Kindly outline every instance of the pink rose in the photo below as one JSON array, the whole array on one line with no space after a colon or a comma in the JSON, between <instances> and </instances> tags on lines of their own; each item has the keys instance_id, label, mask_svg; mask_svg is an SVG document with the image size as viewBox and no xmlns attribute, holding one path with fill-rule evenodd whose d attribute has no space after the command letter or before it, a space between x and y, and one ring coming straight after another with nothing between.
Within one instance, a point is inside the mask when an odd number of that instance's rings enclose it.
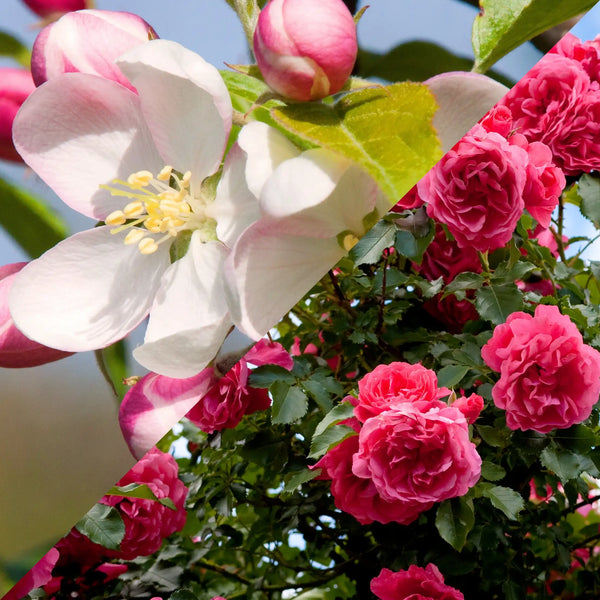
<instances>
[{"instance_id":1,"label":"pink rose","mask_svg":"<svg viewBox=\"0 0 600 600\"><path fill-rule=\"evenodd\" d=\"M364 525L377 521L384 524L391 522L410 522L417 518L420 513L421 506L411 506L396 502L388 502L381 498L372 480L357 477L352 470L353 457L359 448L359 435L352 435L330 450L313 467L320 468L322 472L317 479L331 479L331 491L336 507L340 510L352 515L360 523ZM361 426L355 418L343 424L352 426L357 432Z\"/></svg>"},{"instance_id":2,"label":"pink rose","mask_svg":"<svg viewBox=\"0 0 600 600\"><path fill-rule=\"evenodd\" d=\"M482 397L477 394L473 393L469 397L461 396L454 401L451 406L461 411L469 424L473 424L479 416L484 407L484 401Z\"/></svg>"},{"instance_id":3,"label":"pink rose","mask_svg":"<svg viewBox=\"0 0 600 600\"><path fill-rule=\"evenodd\" d=\"M577 175L600 167L600 87L597 81L592 81L583 66L576 60L557 53L547 53L503 98L502 103L509 107L513 115L515 128L529 140L542 142L550 147L556 164L568 175Z\"/></svg>"},{"instance_id":4,"label":"pink rose","mask_svg":"<svg viewBox=\"0 0 600 600\"><path fill-rule=\"evenodd\" d=\"M392 207L391 211L400 213L406 210L417 208L423 205L424 201L418 194L417 190L417 186L415 185Z\"/></svg>"},{"instance_id":5,"label":"pink rose","mask_svg":"<svg viewBox=\"0 0 600 600\"><path fill-rule=\"evenodd\" d=\"M460 591L445 584L444 578L439 570L434 564L430 563L424 569L412 564L408 570L394 572L385 568L371 582L371 591L381 600L464 600L464 596Z\"/></svg>"},{"instance_id":6,"label":"pink rose","mask_svg":"<svg viewBox=\"0 0 600 600\"><path fill-rule=\"evenodd\" d=\"M9 312L8 303L9 292L16 275L27 263L14 263L0 267L0 367L11 368L32 367L55 361L71 355L71 353L47 347L25 337L16 327Z\"/></svg>"},{"instance_id":7,"label":"pink rose","mask_svg":"<svg viewBox=\"0 0 600 600\"><path fill-rule=\"evenodd\" d=\"M500 134L486 131L479 123L455 145L417 185L418 193L428 204L427 214L438 222L446 225L460 247L484 251L503 247L509 240L524 209L523 192L527 178L525 169L528 162L527 152L518 146L512 145Z\"/></svg>"},{"instance_id":8,"label":"pink rose","mask_svg":"<svg viewBox=\"0 0 600 600\"><path fill-rule=\"evenodd\" d=\"M372 371L364 376L358 383L359 393L354 412L359 421L364 422L369 418L408 402L409 403L418 401L436 403L438 399L449 394L450 390L446 388L438 388L436 372L424 367L420 364L412 364L404 362L394 362L386 365L379 365Z\"/></svg>"},{"instance_id":9,"label":"pink rose","mask_svg":"<svg viewBox=\"0 0 600 600\"><path fill-rule=\"evenodd\" d=\"M33 46L31 64L33 78L37 86L65 73L78 72L92 74L115 81L133 91L135 89L117 66L114 61L128 50L158 37L153 28L142 18L134 14L127 12L90 9L67 13L57 21L45 27L38 35Z\"/></svg>"},{"instance_id":10,"label":"pink rose","mask_svg":"<svg viewBox=\"0 0 600 600\"><path fill-rule=\"evenodd\" d=\"M560 313L557 306L538 305L534 316L521 312L512 313L505 323L496 327L490 340L482 349L482 358L489 367L500 373L500 378L493 388L492 395L496 406L506 411L506 420L508 428L526 430L531 429L545 434L556 428L567 428L588 418L600 392L600 352L584 343L580 333L569 317Z\"/></svg>"},{"instance_id":11,"label":"pink rose","mask_svg":"<svg viewBox=\"0 0 600 600\"><path fill-rule=\"evenodd\" d=\"M356 59L357 50L356 27L351 13L341 0L272 0L261 10L254 35L253 46L257 62L265 81L278 93L292 99L302 101L317 100L340 91L351 73Z\"/></svg>"},{"instance_id":12,"label":"pink rose","mask_svg":"<svg viewBox=\"0 0 600 600\"><path fill-rule=\"evenodd\" d=\"M158 499L167 498L171 499L175 506L174 510L153 500L115 496L105 496L99 501L103 504L116 507L124 521L126 531L119 550L105 550L105 556L129 560L137 557L153 554L161 547L163 539L182 529L185 524L187 515L184 506L188 489L178 477L178 465L172 456L153 448L124 475L117 485L122 486L134 483L147 485Z\"/></svg>"},{"instance_id":13,"label":"pink rose","mask_svg":"<svg viewBox=\"0 0 600 600\"><path fill-rule=\"evenodd\" d=\"M12 125L19 108L35 88L30 71L25 69L12 67L0 67L0 159L15 162L23 162L15 148L12 137Z\"/></svg>"},{"instance_id":14,"label":"pink rose","mask_svg":"<svg viewBox=\"0 0 600 600\"><path fill-rule=\"evenodd\" d=\"M359 433L359 447L353 458L352 471L358 477L372 481L379 495L384 501L397 503L407 508L407 517L399 522L406 524L414 520L415 515L430 509L437 502L464 495L480 478L481 459L469 437L468 424L463 414L457 409L439 401L427 402L416 401L402 404L367 420Z\"/></svg>"},{"instance_id":15,"label":"pink rose","mask_svg":"<svg viewBox=\"0 0 600 600\"><path fill-rule=\"evenodd\" d=\"M583 41L571 33L567 33L561 39L548 53L557 54L567 57L578 62L589 76L592 81L600 81L600 36L596 36L594 40Z\"/></svg>"}]
</instances>

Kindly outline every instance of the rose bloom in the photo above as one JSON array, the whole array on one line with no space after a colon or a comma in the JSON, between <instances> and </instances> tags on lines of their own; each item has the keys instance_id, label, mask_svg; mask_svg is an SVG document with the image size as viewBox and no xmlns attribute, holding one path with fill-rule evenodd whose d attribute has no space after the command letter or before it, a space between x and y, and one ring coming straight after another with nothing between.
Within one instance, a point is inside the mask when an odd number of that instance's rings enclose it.
<instances>
[{"instance_id":1,"label":"rose bloom","mask_svg":"<svg viewBox=\"0 0 600 600\"><path fill-rule=\"evenodd\" d=\"M502 247L508 242L524 209L523 192L527 178L525 170L528 160L527 152L522 148L512 145L500 134L486 131L479 123L469 131L417 185L418 193L428 204L427 214L438 222L446 225L460 248L472 248L481 252Z\"/></svg>"},{"instance_id":2,"label":"rose bloom","mask_svg":"<svg viewBox=\"0 0 600 600\"><path fill-rule=\"evenodd\" d=\"M435 402L441 397L448 395L451 391L446 388L438 388L436 373L420 364L412 364L404 362L394 362L386 365L378 365L374 370L367 374L358 382L359 394L354 413L357 418L362 422L387 410L394 408L403 403L416 401L427 402Z\"/></svg>"},{"instance_id":3,"label":"rose bloom","mask_svg":"<svg viewBox=\"0 0 600 600\"><path fill-rule=\"evenodd\" d=\"M174 510L153 500L115 496L104 496L100 502L117 508L125 524L125 536L120 545L120 549L107 551L106 555L127 560L152 554L160 548L164 539L184 527L187 515L184 505L188 489L178 477L178 465L172 456L153 448L127 472L116 485L123 486L134 483L147 485L157 498L171 498L176 508Z\"/></svg>"},{"instance_id":4,"label":"rose bloom","mask_svg":"<svg viewBox=\"0 0 600 600\"><path fill-rule=\"evenodd\" d=\"M397 502L386 502L379 494L372 480L357 477L352 470L353 457L359 447L359 435L352 435L328 451L313 467L323 470L318 479L331 479L331 491L335 504L338 509L350 514L365 526L375 521L385 524L391 522L409 523L420 515L421 506L407 505ZM359 422L355 418L343 423L350 426L358 432L360 428Z\"/></svg>"},{"instance_id":5,"label":"rose bloom","mask_svg":"<svg viewBox=\"0 0 600 600\"><path fill-rule=\"evenodd\" d=\"M466 324L470 321L474 321L479 319L479 315L473 304L468 299L458 300L453 294L441 299L441 293L423 303L424 310L437 320L444 324L450 333L457 334L462 332Z\"/></svg>"},{"instance_id":6,"label":"rose bloom","mask_svg":"<svg viewBox=\"0 0 600 600\"><path fill-rule=\"evenodd\" d=\"M381 498L389 502L397 502L409 508L411 514L415 510L419 513L426 511L438 502L463 495L477 482L480 476L481 459L469 437L468 424L462 412L439 401L425 402L418 401L411 403L405 403L369 419L364 423L359 434L359 448L353 459L352 472L359 477L372 480ZM408 523L415 519L412 515L402 523Z\"/></svg>"},{"instance_id":7,"label":"rose bloom","mask_svg":"<svg viewBox=\"0 0 600 600\"><path fill-rule=\"evenodd\" d=\"M505 323L496 327L491 339L482 349L482 358L489 367L500 373L500 378L493 388L492 395L496 406L506 411L507 426L512 429L531 430L547 433L556 428L567 428L588 418L599 397L600 389L600 352L585 344L579 331L569 317L560 313L557 306L538 305L533 316L522 312L517 312L510 315Z\"/></svg>"},{"instance_id":8,"label":"rose bloom","mask_svg":"<svg viewBox=\"0 0 600 600\"><path fill-rule=\"evenodd\" d=\"M408 570L394 572L385 568L381 570L380 574L371 581L371 591L381 600L463 600L464 596L460 591L445 584L444 578L438 568L431 562L424 569L412 564Z\"/></svg>"},{"instance_id":9,"label":"rose bloom","mask_svg":"<svg viewBox=\"0 0 600 600\"><path fill-rule=\"evenodd\" d=\"M501 102L512 110L515 127L531 141L541 141L549 146L556 162L567 175L577 175L600 167L600 87L597 81L592 81L584 67L579 61L557 53L548 53L508 92Z\"/></svg>"}]
</instances>

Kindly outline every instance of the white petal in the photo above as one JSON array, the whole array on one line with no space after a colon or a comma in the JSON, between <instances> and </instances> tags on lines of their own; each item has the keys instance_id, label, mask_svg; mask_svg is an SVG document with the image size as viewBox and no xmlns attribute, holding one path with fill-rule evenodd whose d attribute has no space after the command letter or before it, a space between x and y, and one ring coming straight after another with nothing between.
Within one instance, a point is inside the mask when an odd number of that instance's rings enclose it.
<instances>
[{"instance_id":1,"label":"white petal","mask_svg":"<svg viewBox=\"0 0 600 600\"><path fill-rule=\"evenodd\" d=\"M333 237L342 231L349 230L360 236L364 233L363 218L376 207L379 197L378 188L373 179L357 165L325 149L316 149L304 152L300 157L289 160L280 165L265 185L261 199L261 207L266 215L280 219L277 230L295 235L304 235L310 237Z\"/></svg>"},{"instance_id":2,"label":"white petal","mask_svg":"<svg viewBox=\"0 0 600 600\"><path fill-rule=\"evenodd\" d=\"M249 188L256 198L260 197L264 185L277 166L286 160L300 155L302 151L280 132L264 123L256 121L248 124L241 129L238 138L238 143L247 155L246 177Z\"/></svg>"},{"instance_id":3,"label":"white petal","mask_svg":"<svg viewBox=\"0 0 600 600\"><path fill-rule=\"evenodd\" d=\"M260 211L257 197L249 190L246 179L246 167L247 159L246 155L236 142L228 153L226 158L222 176L217 187L215 201L207 207L207 215L215 219L217 223L216 230L218 239L228 246L231 247L244 229L260 217Z\"/></svg>"},{"instance_id":4,"label":"white petal","mask_svg":"<svg viewBox=\"0 0 600 600\"><path fill-rule=\"evenodd\" d=\"M222 244L215 242L201 243L199 232L194 232L189 248L185 256L173 263L164 275L161 287L152 306L144 344L133 351L137 361L150 370L170 377L181 378L189 377L199 372L214 358L232 325L226 304L223 277L223 264L227 251Z\"/></svg>"},{"instance_id":5,"label":"white petal","mask_svg":"<svg viewBox=\"0 0 600 600\"><path fill-rule=\"evenodd\" d=\"M126 52L116 63L139 91L143 112L156 144L166 163L183 172L191 169L193 176L193 192L198 192L200 182L219 168L231 127L232 107L228 91L217 69L193 52L174 42L156 39Z\"/></svg>"},{"instance_id":6,"label":"white petal","mask_svg":"<svg viewBox=\"0 0 600 600\"><path fill-rule=\"evenodd\" d=\"M344 256L345 252L338 244L336 238L321 239L283 234L277 230L277 222L264 219L250 226L241 236L226 263L226 268L228 300L234 321L241 331L257 341L269 331L307 292L331 268Z\"/></svg>"},{"instance_id":7,"label":"white petal","mask_svg":"<svg viewBox=\"0 0 600 600\"><path fill-rule=\"evenodd\" d=\"M69 73L49 81L35 90L23 105L14 122L13 133L16 147L27 163L68 205L85 215L102 220L111 212L124 205L123 198L112 197L107 190L100 189L98 185L110 183L115 178L125 179L132 173L143 169L156 171L164 164L155 147L142 115L138 97L120 84L89 74Z\"/></svg>"},{"instance_id":8,"label":"white petal","mask_svg":"<svg viewBox=\"0 0 600 600\"><path fill-rule=\"evenodd\" d=\"M481 118L508 92L508 88L500 83L484 75L467 72L450 72L433 77L425 82L433 93L439 106L434 118L433 122L442 143L442 148L445 153L452 148L468 131Z\"/></svg>"},{"instance_id":9,"label":"white petal","mask_svg":"<svg viewBox=\"0 0 600 600\"><path fill-rule=\"evenodd\" d=\"M153 255L141 255L136 246L125 246L121 234L110 234L110 227L100 227L73 235L27 265L16 277L10 295L10 310L14 321L27 337L51 347L74 352L102 348L122 338L139 324L147 314L163 273L169 264L168 246L161 246Z\"/></svg>"}]
</instances>

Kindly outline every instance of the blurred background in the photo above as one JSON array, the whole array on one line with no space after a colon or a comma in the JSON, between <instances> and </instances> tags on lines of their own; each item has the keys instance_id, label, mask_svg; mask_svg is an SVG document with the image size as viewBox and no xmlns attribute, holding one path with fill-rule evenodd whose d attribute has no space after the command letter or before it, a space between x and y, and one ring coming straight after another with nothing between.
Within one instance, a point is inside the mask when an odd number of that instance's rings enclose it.
<instances>
[{"instance_id":1,"label":"blurred background","mask_svg":"<svg viewBox=\"0 0 600 600\"><path fill-rule=\"evenodd\" d=\"M46 551L133 464L118 429L116 401L98 371L93 354L83 353L50 365L26 369L0 369L0 593L3 572L15 577ZM458 0L370 0L370 6L359 23L358 34L365 64L403 43L424 40L437 44L455 56L472 59L470 35L477 8ZM242 29L234 13L223 0L97 0L96 8L111 10L128 10L145 18L163 38L175 40L192 49L219 68L225 68L225 63L249 63L250 59ZM0 161L0 177L42 196L64 218L72 232L89 228L93 223L62 204L31 171L24 167ZM0 4L0 29L11 33L30 46L36 37L38 18L18 0L3 0ZM515 81L525 74L543 54L529 42L498 63L495 68L500 75ZM0 264L27 260L27 255L0 229ZM600 31L600 10L597 6L573 30L582 38L591 39ZM569 226L580 233L592 225L572 219ZM0 58L0 65L11 65L10 61ZM131 374L142 372L133 365Z\"/></svg>"}]
</instances>

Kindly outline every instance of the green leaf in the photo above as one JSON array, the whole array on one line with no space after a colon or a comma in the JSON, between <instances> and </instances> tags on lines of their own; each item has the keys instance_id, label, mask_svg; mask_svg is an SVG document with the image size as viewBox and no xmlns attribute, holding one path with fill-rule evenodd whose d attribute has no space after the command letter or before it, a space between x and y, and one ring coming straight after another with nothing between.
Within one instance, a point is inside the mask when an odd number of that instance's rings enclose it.
<instances>
[{"instance_id":1,"label":"green leaf","mask_svg":"<svg viewBox=\"0 0 600 600\"><path fill-rule=\"evenodd\" d=\"M334 407L323 419L317 426L313 436L317 436L324 432L330 425L345 420L354 416L354 406L349 402L342 402Z\"/></svg>"},{"instance_id":2,"label":"green leaf","mask_svg":"<svg viewBox=\"0 0 600 600\"><path fill-rule=\"evenodd\" d=\"M249 379L249 386L255 388L269 388L274 382L282 382L290 384L293 384L296 380L295 376L291 374L288 370L278 365L263 365L251 371Z\"/></svg>"},{"instance_id":3,"label":"green leaf","mask_svg":"<svg viewBox=\"0 0 600 600\"><path fill-rule=\"evenodd\" d=\"M396 228L394 224L383 220L375 224L354 246L350 251L349 255L354 261L356 265L365 264L373 264L380 260L384 249L393 246L396 232Z\"/></svg>"},{"instance_id":4,"label":"green leaf","mask_svg":"<svg viewBox=\"0 0 600 600\"><path fill-rule=\"evenodd\" d=\"M92 541L108 549L115 550L119 549L119 545L125 536L125 525L117 509L114 507L98 503L79 521L75 524L75 528L81 533L86 536Z\"/></svg>"},{"instance_id":5,"label":"green leaf","mask_svg":"<svg viewBox=\"0 0 600 600\"><path fill-rule=\"evenodd\" d=\"M411 232L404 230L398 230L395 235L394 243L394 247L399 254L408 258L412 258L416 257L419 251L416 238Z\"/></svg>"},{"instance_id":6,"label":"green leaf","mask_svg":"<svg viewBox=\"0 0 600 600\"><path fill-rule=\"evenodd\" d=\"M160 504L176 511L176 507L172 499L167 497L163 498L158 498L146 484L131 483L125 486L114 486L104 495L109 495L134 498L145 499L159 502Z\"/></svg>"},{"instance_id":7,"label":"green leaf","mask_svg":"<svg viewBox=\"0 0 600 600\"><path fill-rule=\"evenodd\" d=\"M290 385L281 381L277 381L271 386L270 390L273 397L272 412L272 424L289 424L299 419L305 415L308 408L308 399L304 391L299 387L295 385Z\"/></svg>"},{"instance_id":8,"label":"green leaf","mask_svg":"<svg viewBox=\"0 0 600 600\"><path fill-rule=\"evenodd\" d=\"M385 87L368 88L347 94L333 105L321 103L302 103L274 109L270 111L277 122L291 132L311 142L330 149L360 164L375 180L387 195L391 206L411 189L441 157L441 147L432 123L437 106L433 95L427 86L418 83L404 82Z\"/></svg>"},{"instance_id":9,"label":"green leaf","mask_svg":"<svg viewBox=\"0 0 600 600\"><path fill-rule=\"evenodd\" d=\"M541 461L544 466L555 473L559 478L563 484L570 480L578 477L585 471L594 474L598 471L589 457L567 450L561 449L553 445L549 445L541 453Z\"/></svg>"},{"instance_id":10,"label":"green leaf","mask_svg":"<svg viewBox=\"0 0 600 600\"><path fill-rule=\"evenodd\" d=\"M472 499L462 497L447 500L441 503L436 514L435 525L442 538L452 546L455 550L460 552L464 546L468 535L474 524L474 511Z\"/></svg>"},{"instance_id":11,"label":"green leaf","mask_svg":"<svg viewBox=\"0 0 600 600\"><path fill-rule=\"evenodd\" d=\"M480 316L484 319L489 320L492 324L497 325L505 322L508 316L512 313L523 309L523 301L522 294L514 283L507 283L505 284L483 287L476 292L476 297L475 306Z\"/></svg>"},{"instance_id":12,"label":"green leaf","mask_svg":"<svg viewBox=\"0 0 600 600\"><path fill-rule=\"evenodd\" d=\"M510 431L506 429L499 429L493 426L479 425L475 425L476 430L485 443L493 447L503 448L507 446L510 438Z\"/></svg>"},{"instance_id":13,"label":"green leaf","mask_svg":"<svg viewBox=\"0 0 600 600\"><path fill-rule=\"evenodd\" d=\"M95 354L100 371L109 384L114 394L117 398L122 399L127 391L129 390L129 386L124 383L129 371L127 346L125 340L121 340L103 349L96 350Z\"/></svg>"},{"instance_id":14,"label":"green leaf","mask_svg":"<svg viewBox=\"0 0 600 600\"><path fill-rule=\"evenodd\" d=\"M498 481L502 479L506 476L506 472L504 468L496 464L489 461L483 461L481 468L481 476L485 479L489 481Z\"/></svg>"},{"instance_id":15,"label":"green leaf","mask_svg":"<svg viewBox=\"0 0 600 600\"><path fill-rule=\"evenodd\" d=\"M30 68L31 56L30 50L19 40L12 35L4 31L0 31L0 56L5 56L13 59L22 66L28 69Z\"/></svg>"},{"instance_id":16,"label":"green leaf","mask_svg":"<svg viewBox=\"0 0 600 600\"><path fill-rule=\"evenodd\" d=\"M318 459L322 456L331 448L352 435L356 435L358 433L353 429L345 425L337 425L325 430L324 432L314 436L311 442L310 452L308 458Z\"/></svg>"},{"instance_id":17,"label":"green leaf","mask_svg":"<svg viewBox=\"0 0 600 600\"><path fill-rule=\"evenodd\" d=\"M424 81L438 74L455 71L470 71L474 62L471 58L455 55L445 48L432 42L420 40L416 40L400 44L385 54L380 54L364 50L359 50L358 61L360 68L360 75L364 77L377 77L391 82L404 81ZM491 72L487 74L510 88L516 83L498 72Z\"/></svg>"},{"instance_id":18,"label":"green leaf","mask_svg":"<svg viewBox=\"0 0 600 600\"><path fill-rule=\"evenodd\" d=\"M0 224L31 258L36 258L65 238L68 233L68 229L64 222L45 205L44 201L31 194L0 178Z\"/></svg>"},{"instance_id":19,"label":"green leaf","mask_svg":"<svg viewBox=\"0 0 600 600\"><path fill-rule=\"evenodd\" d=\"M438 387L444 387L453 388L456 384L460 382L468 371L470 367L466 365L448 365L438 371Z\"/></svg>"},{"instance_id":20,"label":"green leaf","mask_svg":"<svg viewBox=\"0 0 600 600\"><path fill-rule=\"evenodd\" d=\"M502 486L495 486L485 483L478 486L480 495L489 499L494 507L503 512L510 520L517 520L517 515L525 506L524 501L520 494L514 490L510 488Z\"/></svg>"},{"instance_id":21,"label":"green leaf","mask_svg":"<svg viewBox=\"0 0 600 600\"><path fill-rule=\"evenodd\" d=\"M483 276L477 273L471 272L461 272L445 287L444 296L454 292L463 290L476 289L480 288L485 280Z\"/></svg>"},{"instance_id":22,"label":"green leaf","mask_svg":"<svg viewBox=\"0 0 600 600\"><path fill-rule=\"evenodd\" d=\"M303 484L308 482L319 476L321 472L321 469L304 469L295 473L290 477L281 493L284 494L291 494Z\"/></svg>"},{"instance_id":23,"label":"green leaf","mask_svg":"<svg viewBox=\"0 0 600 600\"><path fill-rule=\"evenodd\" d=\"M600 224L600 180L589 174L583 174L578 183L578 194L581 200L581 213L588 219L596 224Z\"/></svg>"},{"instance_id":24,"label":"green leaf","mask_svg":"<svg viewBox=\"0 0 600 600\"><path fill-rule=\"evenodd\" d=\"M501 58L520 45L547 30L593 7L597 0L480 0L480 13L475 20L472 32L472 42L475 58L474 71L485 72Z\"/></svg>"}]
</instances>

